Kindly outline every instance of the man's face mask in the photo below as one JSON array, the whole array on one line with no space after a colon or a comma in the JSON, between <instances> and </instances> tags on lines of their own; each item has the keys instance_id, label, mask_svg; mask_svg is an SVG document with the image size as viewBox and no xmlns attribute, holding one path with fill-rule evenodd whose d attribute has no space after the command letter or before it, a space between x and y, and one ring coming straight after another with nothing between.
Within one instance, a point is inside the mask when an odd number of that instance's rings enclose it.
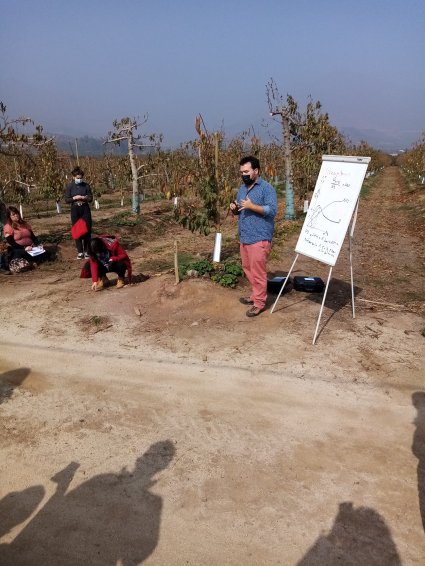
<instances>
[{"instance_id":1,"label":"man's face mask","mask_svg":"<svg viewBox=\"0 0 425 566\"><path fill-rule=\"evenodd\" d=\"M83 179L79 178L75 178L75 183L78 184L82 183Z\"/></svg>"},{"instance_id":2,"label":"man's face mask","mask_svg":"<svg viewBox=\"0 0 425 566\"><path fill-rule=\"evenodd\" d=\"M249 174L243 174L242 177L242 179L245 185L249 186L250 185L254 182L253 181L251 178Z\"/></svg>"}]
</instances>

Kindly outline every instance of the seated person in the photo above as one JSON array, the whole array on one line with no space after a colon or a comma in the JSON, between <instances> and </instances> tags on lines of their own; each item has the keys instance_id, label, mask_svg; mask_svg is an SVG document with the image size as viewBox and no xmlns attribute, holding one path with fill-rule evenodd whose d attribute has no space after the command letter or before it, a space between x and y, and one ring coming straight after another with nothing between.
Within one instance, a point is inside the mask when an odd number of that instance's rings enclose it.
<instances>
[{"instance_id":1,"label":"seated person","mask_svg":"<svg viewBox=\"0 0 425 566\"><path fill-rule=\"evenodd\" d=\"M102 290L109 282L106 274L110 272L115 272L119 276L115 287L122 288L125 284L124 279L125 273L127 270L129 283L131 283L132 268L130 258L114 236L104 235L92 238L90 243L89 252L90 259L83 267L80 278L92 278L92 290L97 291Z\"/></svg>"},{"instance_id":2,"label":"seated person","mask_svg":"<svg viewBox=\"0 0 425 566\"><path fill-rule=\"evenodd\" d=\"M39 263L47 260L51 258L51 253L46 250L39 254L33 256L28 252L32 251L34 247L41 246L30 225L23 220L19 211L16 207L10 206L7 210L7 219L3 229L4 236L11 249L9 260L22 258L31 263Z\"/></svg>"}]
</instances>

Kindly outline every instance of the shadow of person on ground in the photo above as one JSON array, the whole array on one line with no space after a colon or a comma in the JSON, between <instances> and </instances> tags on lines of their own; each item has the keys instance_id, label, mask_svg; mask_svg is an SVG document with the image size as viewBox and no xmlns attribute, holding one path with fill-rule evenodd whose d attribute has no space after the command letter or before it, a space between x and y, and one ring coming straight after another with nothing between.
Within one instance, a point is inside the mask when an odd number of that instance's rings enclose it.
<instances>
[{"instance_id":1,"label":"shadow of person on ground","mask_svg":"<svg viewBox=\"0 0 425 566\"><path fill-rule=\"evenodd\" d=\"M419 505L420 512L423 528L425 532L425 391L419 391L412 394L412 402L417 411L417 415L414 424L417 426L413 438L412 451L418 460L417 473L417 481Z\"/></svg>"},{"instance_id":2,"label":"shadow of person on ground","mask_svg":"<svg viewBox=\"0 0 425 566\"><path fill-rule=\"evenodd\" d=\"M327 535L320 536L304 557L296 565L298 566L401 566L401 561L396 547L389 530L381 516L373 509L365 507L354 508L352 502L344 502L339 505L339 510L334 522L332 529Z\"/></svg>"},{"instance_id":3,"label":"shadow of person on ground","mask_svg":"<svg viewBox=\"0 0 425 566\"><path fill-rule=\"evenodd\" d=\"M27 488L19 492L11 492L0 500L0 538L7 534L16 526L22 523L33 513L44 497L45 491L43 486L40 485ZM1 563L1 549L0 551L0 565Z\"/></svg>"},{"instance_id":4,"label":"shadow of person on ground","mask_svg":"<svg viewBox=\"0 0 425 566\"><path fill-rule=\"evenodd\" d=\"M12 370L0 374L0 404L10 398L15 388L20 386L32 371L28 368L25 367Z\"/></svg>"},{"instance_id":5,"label":"shadow of person on ground","mask_svg":"<svg viewBox=\"0 0 425 566\"><path fill-rule=\"evenodd\" d=\"M44 564L56 564L62 566L116 566L118 560L121 566L138 565L151 555L158 543L163 499L149 490L155 485L154 476L169 465L175 454L174 444L167 439L152 445L136 462L133 470L129 471L125 468L117 473L100 474L67 491L78 467L77 463L72 463L51 478L57 485L56 491L39 512L10 544L1 546L1 566L34 566Z\"/></svg>"}]
</instances>

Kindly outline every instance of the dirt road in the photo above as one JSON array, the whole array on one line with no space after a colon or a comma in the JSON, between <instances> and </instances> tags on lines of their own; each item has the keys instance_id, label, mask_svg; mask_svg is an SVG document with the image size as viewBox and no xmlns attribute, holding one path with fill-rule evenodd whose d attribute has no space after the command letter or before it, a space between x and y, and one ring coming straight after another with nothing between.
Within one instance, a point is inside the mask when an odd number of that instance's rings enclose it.
<instances>
[{"instance_id":1,"label":"dirt road","mask_svg":"<svg viewBox=\"0 0 425 566\"><path fill-rule=\"evenodd\" d=\"M189 280L176 287L171 276L153 277L140 285L93 294L87 290L87 281L78 280L71 247L63 246L61 262L21 277L1 279L2 322L0 340L0 565L213 565L421 565L425 563L425 406L422 295L399 286L395 297L383 273L388 267L388 221L398 228L397 249L390 267L396 277L423 282L421 241L409 228L409 218L393 206L401 191L398 171L391 167L382 174L370 197L361 203L357 231L357 316L353 320L347 294L346 264L337 265L333 290L324 311L323 328L316 346L310 344L321 299L293 292L283 296L275 313L248 320L237 299L244 291L222 289L205 280ZM270 266L274 272L287 269L294 247L289 240ZM302 260L300 268L308 272L312 265ZM149 244L144 244L144 257L149 254Z\"/></svg>"}]
</instances>

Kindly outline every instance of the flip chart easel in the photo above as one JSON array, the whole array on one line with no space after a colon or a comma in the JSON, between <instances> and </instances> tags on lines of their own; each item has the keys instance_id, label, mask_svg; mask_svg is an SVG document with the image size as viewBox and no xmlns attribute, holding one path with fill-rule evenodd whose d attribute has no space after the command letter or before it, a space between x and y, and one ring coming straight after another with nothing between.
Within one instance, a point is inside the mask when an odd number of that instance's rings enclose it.
<instances>
[{"instance_id":1,"label":"flip chart easel","mask_svg":"<svg viewBox=\"0 0 425 566\"><path fill-rule=\"evenodd\" d=\"M323 155L321 167L311 201L295 250L297 254L287 275L276 300L271 310L272 314L300 254L317 260L330 266L329 272L313 339L313 345L315 343L333 267L337 259L351 220L351 225L349 233L349 253L352 305L353 318L355 318L352 254L352 242L357 215L359 194L371 157Z\"/></svg>"}]
</instances>

